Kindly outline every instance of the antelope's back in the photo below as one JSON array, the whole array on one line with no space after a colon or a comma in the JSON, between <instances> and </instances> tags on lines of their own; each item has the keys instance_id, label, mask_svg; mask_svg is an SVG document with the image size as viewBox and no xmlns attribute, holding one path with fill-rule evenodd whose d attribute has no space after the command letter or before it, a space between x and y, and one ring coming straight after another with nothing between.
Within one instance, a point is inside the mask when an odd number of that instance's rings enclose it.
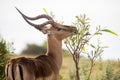
<instances>
[{"instance_id":1,"label":"antelope's back","mask_svg":"<svg viewBox=\"0 0 120 80\"><path fill-rule=\"evenodd\" d=\"M54 76L55 78L55 74L59 73L55 71L57 71L57 67L55 65L54 61L50 60L52 59L47 56L43 55L41 56L40 56L36 58L26 58L24 57L13 59L9 61L8 62L6 66L5 72L6 74L6 80L55 80L51 78Z\"/></svg>"}]
</instances>

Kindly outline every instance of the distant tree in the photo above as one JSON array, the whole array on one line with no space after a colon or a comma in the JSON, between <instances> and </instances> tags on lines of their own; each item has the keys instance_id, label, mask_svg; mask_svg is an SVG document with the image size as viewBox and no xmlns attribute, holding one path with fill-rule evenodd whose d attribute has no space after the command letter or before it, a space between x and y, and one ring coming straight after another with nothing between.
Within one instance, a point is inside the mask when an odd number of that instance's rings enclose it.
<instances>
[{"instance_id":1,"label":"distant tree","mask_svg":"<svg viewBox=\"0 0 120 80\"><path fill-rule=\"evenodd\" d=\"M47 46L46 48L46 42L44 42L44 44L40 46L39 46L36 44L27 44L27 46L21 53L21 54L26 55L38 55L46 53L47 49L46 51Z\"/></svg>"}]
</instances>

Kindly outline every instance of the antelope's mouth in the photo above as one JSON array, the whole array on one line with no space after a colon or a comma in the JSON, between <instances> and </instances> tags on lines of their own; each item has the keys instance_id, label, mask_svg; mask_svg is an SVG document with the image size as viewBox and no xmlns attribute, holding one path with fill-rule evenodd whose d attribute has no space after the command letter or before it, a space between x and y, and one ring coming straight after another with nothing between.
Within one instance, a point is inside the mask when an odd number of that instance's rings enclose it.
<instances>
[{"instance_id":1,"label":"antelope's mouth","mask_svg":"<svg viewBox=\"0 0 120 80\"><path fill-rule=\"evenodd\" d=\"M77 29L78 28L74 27L74 32L73 30L72 35L76 35L77 33Z\"/></svg>"}]
</instances>

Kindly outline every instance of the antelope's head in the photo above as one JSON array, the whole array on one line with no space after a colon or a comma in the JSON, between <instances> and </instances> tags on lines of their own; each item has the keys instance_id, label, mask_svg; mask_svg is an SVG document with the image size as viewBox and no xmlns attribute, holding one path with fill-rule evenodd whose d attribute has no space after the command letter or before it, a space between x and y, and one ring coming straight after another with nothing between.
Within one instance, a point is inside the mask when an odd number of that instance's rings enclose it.
<instances>
[{"instance_id":1,"label":"antelope's head","mask_svg":"<svg viewBox=\"0 0 120 80\"><path fill-rule=\"evenodd\" d=\"M22 16L26 22L30 25L34 27L45 34L49 34L47 35L52 36L59 40L62 40L72 35L76 34L77 29L74 27L66 25L61 24L54 21L53 18L48 15L45 14L39 15L35 17L29 17L23 14L20 10L16 8L18 11ZM39 24L35 24L29 21L30 20L36 20L40 19L43 18L47 19L47 21L43 23L38 25Z\"/></svg>"}]
</instances>

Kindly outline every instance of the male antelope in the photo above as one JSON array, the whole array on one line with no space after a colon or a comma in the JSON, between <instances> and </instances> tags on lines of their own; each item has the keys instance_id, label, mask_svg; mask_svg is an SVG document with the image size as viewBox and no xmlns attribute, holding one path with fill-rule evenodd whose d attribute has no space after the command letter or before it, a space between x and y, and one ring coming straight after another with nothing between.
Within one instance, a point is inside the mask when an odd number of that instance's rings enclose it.
<instances>
[{"instance_id":1,"label":"male antelope","mask_svg":"<svg viewBox=\"0 0 120 80\"><path fill-rule=\"evenodd\" d=\"M37 57L33 58L28 58L22 57L10 60L6 65L6 71L5 69L6 75L6 79L9 80L59 80L59 71L61 67L62 63L62 40L76 33L76 28L65 25L60 24L54 21L50 16L46 15L45 14L34 17L31 17L33 18L27 16L22 13L16 8L18 11L22 16L27 23L39 30L45 34L47 34L47 39L48 43L47 47L47 51L45 55L41 55ZM28 20L36 20L41 18L45 18L49 21L47 21L39 25L33 23Z\"/></svg>"}]
</instances>

